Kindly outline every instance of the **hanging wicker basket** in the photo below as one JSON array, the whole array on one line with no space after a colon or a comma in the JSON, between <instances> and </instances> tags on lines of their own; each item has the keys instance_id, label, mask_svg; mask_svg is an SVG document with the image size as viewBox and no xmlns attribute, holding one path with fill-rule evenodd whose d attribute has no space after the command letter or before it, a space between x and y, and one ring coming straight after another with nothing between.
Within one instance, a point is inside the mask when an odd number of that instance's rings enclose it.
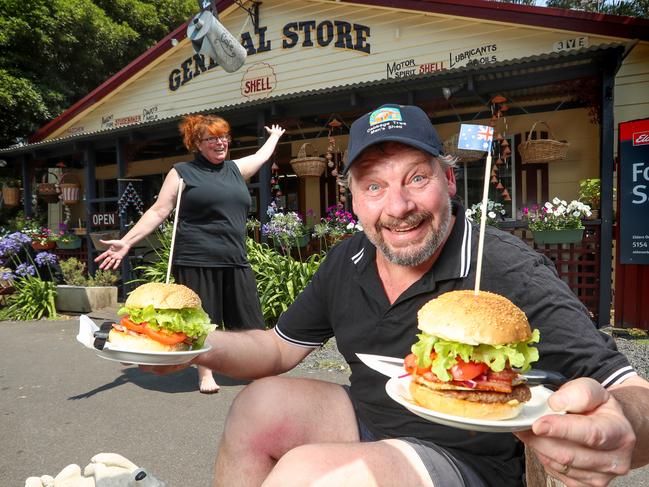
<instances>
[{"instance_id":1,"label":"hanging wicker basket","mask_svg":"<svg viewBox=\"0 0 649 487\"><path fill-rule=\"evenodd\" d=\"M2 196L5 206L10 207L15 207L19 205L20 197L20 188L14 187L2 187Z\"/></svg>"},{"instance_id":2,"label":"hanging wicker basket","mask_svg":"<svg viewBox=\"0 0 649 487\"><path fill-rule=\"evenodd\" d=\"M563 160L566 159L569 146L569 142L556 140L554 135L546 121L536 121L533 125L529 132L527 140L521 143L518 148L523 163L539 163ZM550 139L540 139L532 140L531 138L535 131L536 127L539 123L543 124L547 127Z\"/></svg>"},{"instance_id":3,"label":"hanging wicker basket","mask_svg":"<svg viewBox=\"0 0 649 487\"><path fill-rule=\"evenodd\" d=\"M59 198L59 192L55 183L51 182L47 182L47 175L44 175L41 182L36 185L36 192L37 196L43 199L47 203L54 203L58 202Z\"/></svg>"},{"instance_id":4,"label":"hanging wicker basket","mask_svg":"<svg viewBox=\"0 0 649 487\"><path fill-rule=\"evenodd\" d=\"M309 143L303 143L298 152L298 156L290 161L290 163L295 173L299 177L319 177L324 173L326 166L326 159L322 157L317 156L317 152L312 149L309 149L311 147ZM307 152L308 148L312 154L315 152L315 155L310 155Z\"/></svg>"},{"instance_id":5,"label":"hanging wicker basket","mask_svg":"<svg viewBox=\"0 0 649 487\"><path fill-rule=\"evenodd\" d=\"M79 182L77 178L74 174L66 172L62 175L61 181L59 185L61 192L61 198L62 202L66 205L75 204L79 202L80 198L80 186Z\"/></svg>"},{"instance_id":6,"label":"hanging wicker basket","mask_svg":"<svg viewBox=\"0 0 649 487\"><path fill-rule=\"evenodd\" d=\"M459 162L467 162L481 159L485 157L486 151L459 149L458 148L459 133L455 133L452 137L444 141L443 146L445 154L453 156L457 158Z\"/></svg>"}]
</instances>

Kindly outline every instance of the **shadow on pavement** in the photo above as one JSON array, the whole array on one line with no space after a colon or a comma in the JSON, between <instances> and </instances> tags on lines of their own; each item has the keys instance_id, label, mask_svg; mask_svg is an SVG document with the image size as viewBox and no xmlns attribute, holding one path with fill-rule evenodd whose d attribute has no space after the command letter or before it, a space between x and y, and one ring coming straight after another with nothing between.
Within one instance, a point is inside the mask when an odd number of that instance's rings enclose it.
<instances>
[{"instance_id":1,"label":"shadow on pavement","mask_svg":"<svg viewBox=\"0 0 649 487\"><path fill-rule=\"evenodd\" d=\"M88 398L104 391L109 390L127 383L131 383L145 389L168 393L177 393L198 392L198 375L195 367L190 367L174 373L166 375L157 375L146 372L142 372L136 367L129 367L122 369L123 373L112 381L89 391L67 398L70 400L76 400ZM222 386L235 386L248 384L251 381L235 379L219 375L215 375L215 379L218 384Z\"/></svg>"}]
</instances>

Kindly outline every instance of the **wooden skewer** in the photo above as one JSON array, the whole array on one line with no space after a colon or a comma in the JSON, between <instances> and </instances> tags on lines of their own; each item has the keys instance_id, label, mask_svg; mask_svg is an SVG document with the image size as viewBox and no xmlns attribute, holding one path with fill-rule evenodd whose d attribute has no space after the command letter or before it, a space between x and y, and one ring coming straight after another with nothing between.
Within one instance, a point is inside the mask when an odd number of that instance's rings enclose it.
<instances>
[{"instance_id":1,"label":"wooden skewer","mask_svg":"<svg viewBox=\"0 0 649 487\"><path fill-rule=\"evenodd\" d=\"M179 180L174 220L170 247L168 263L166 278L166 284L169 284L170 276L172 265L173 252L174 250L176 232L179 215L179 211L182 191L183 187L183 180L181 177Z\"/></svg>"},{"instance_id":2,"label":"wooden skewer","mask_svg":"<svg viewBox=\"0 0 649 487\"><path fill-rule=\"evenodd\" d=\"M490 142L486 160L482 200L481 207L481 213L478 250L476 276L474 294L478 295L480 288L482 261L484 249L484 235L487 217L487 206L491 167L492 160L491 153L491 144Z\"/></svg>"}]
</instances>

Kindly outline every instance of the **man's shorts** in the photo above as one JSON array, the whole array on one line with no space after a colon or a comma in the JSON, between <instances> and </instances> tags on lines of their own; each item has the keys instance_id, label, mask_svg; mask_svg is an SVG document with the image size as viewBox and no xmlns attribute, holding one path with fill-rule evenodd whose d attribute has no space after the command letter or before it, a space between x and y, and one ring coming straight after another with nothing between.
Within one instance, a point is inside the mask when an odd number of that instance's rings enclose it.
<instances>
[{"instance_id":1,"label":"man's shorts","mask_svg":"<svg viewBox=\"0 0 649 487\"><path fill-rule=\"evenodd\" d=\"M413 437L401 437L393 438L407 443L412 447L419 456L426 468L432 481L435 486L452 487L486 487L485 483L470 467L451 455L442 448L431 442L424 441ZM372 442L378 440L362 421L357 417L357 421L360 439L361 442ZM349 395L349 386L343 386L348 393Z\"/></svg>"}]
</instances>

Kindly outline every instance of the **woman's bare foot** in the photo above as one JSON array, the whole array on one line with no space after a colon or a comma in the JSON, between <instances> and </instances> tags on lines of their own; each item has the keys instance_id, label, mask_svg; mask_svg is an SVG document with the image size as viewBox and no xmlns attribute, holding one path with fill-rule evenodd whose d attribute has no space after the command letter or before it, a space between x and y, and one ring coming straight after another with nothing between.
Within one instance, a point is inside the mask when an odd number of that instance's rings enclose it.
<instances>
[{"instance_id":1,"label":"woman's bare foot","mask_svg":"<svg viewBox=\"0 0 649 487\"><path fill-rule=\"evenodd\" d=\"M214 379L212 371L208 368L201 366L197 366L198 370L199 389L201 393L208 394L213 394L218 392L220 388Z\"/></svg>"}]
</instances>

